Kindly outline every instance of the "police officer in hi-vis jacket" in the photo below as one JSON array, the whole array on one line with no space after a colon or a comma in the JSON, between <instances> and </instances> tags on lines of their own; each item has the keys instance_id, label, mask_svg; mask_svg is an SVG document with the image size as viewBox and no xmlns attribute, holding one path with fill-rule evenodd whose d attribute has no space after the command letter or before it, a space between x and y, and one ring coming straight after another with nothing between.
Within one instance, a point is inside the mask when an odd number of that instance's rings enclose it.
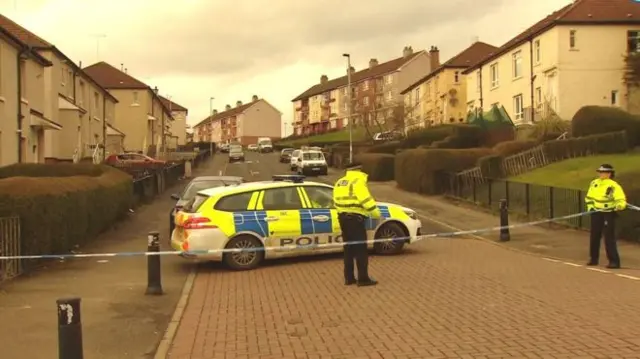
<instances>
[{"instance_id":1,"label":"police officer in hi-vis jacket","mask_svg":"<svg viewBox=\"0 0 640 359\"><path fill-rule=\"evenodd\" d=\"M350 163L347 167L346 175L338 180L334 186L333 197L334 205L338 212L338 217L344 243L344 273L345 285L372 286L378 283L368 275L368 257L366 219L371 218L381 218L381 213L367 186L368 175L361 171L360 163ZM358 274L357 280L354 274L354 258L356 263Z\"/></svg>"},{"instance_id":2,"label":"police officer in hi-vis jacket","mask_svg":"<svg viewBox=\"0 0 640 359\"><path fill-rule=\"evenodd\" d=\"M597 170L600 176L591 182L585 199L585 203L588 211L596 211L591 216L590 249L590 259L587 265L592 266L596 266L599 262L600 246L601 238L604 233L604 238L606 253L609 262L606 268L617 269L621 265L615 237L615 232L616 212L624 210L627 206L625 193L620 185L614 180L615 174L614 168L609 164L603 164Z\"/></svg>"}]
</instances>

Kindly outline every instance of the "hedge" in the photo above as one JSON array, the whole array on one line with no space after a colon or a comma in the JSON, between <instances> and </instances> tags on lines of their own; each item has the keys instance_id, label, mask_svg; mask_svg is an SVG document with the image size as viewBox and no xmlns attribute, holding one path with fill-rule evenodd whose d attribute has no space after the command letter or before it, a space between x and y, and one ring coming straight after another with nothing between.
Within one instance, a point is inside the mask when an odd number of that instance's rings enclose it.
<instances>
[{"instance_id":1,"label":"hedge","mask_svg":"<svg viewBox=\"0 0 640 359\"><path fill-rule=\"evenodd\" d=\"M628 136L628 142L631 147L640 146L640 117L631 114L616 107L586 106L576 112L572 120L572 136L579 137L614 132L625 130Z\"/></svg>"},{"instance_id":2,"label":"hedge","mask_svg":"<svg viewBox=\"0 0 640 359\"><path fill-rule=\"evenodd\" d=\"M626 131L619 131L610 133L560 140L550 141L543 143L545 154L550 161L559 161L570 158L587 156L594 154L606 154L623 153L629 150L628 137Z\"/></svg>"},{"instance_id":3,"label":"hedge","mask_svg":"<svg viewBox=\"0 0 640 359\"><path fill-rule=\"evenodd\" d=\"M400 141L389 141L391 142L387 142L380 144L374 145L369 148L367 152L370 153L375 153L392 154L396 153L397 150L402 148L402 142Z\"/></svg>"},{"instance_id":4,"label":"hedge","mask_svg":"<svg viewBox=\"0 0 640 359\"><path fill-rule=\"evenodd\" d=\"M19 216L21 228L21 249L23 255L53 254L67 252L77 245L82 245L110 226L129 209L133 196L133 186L131 177L125 173L112 167L99 165L45 164L19 164L0 169L3 176L12 173L14 177L5 177L0 180L0 217ZM73 176L73 169L78 171Z\"/></svg>"},{"instance_id":5,"label":"hedge","mask_svg":"<svg viewBox=\"0 0 640 359\"><path fill-rule=\"evenodd\" d=\"M474 166L479 158L492 154L492 150L485 148L477 148L473 149L418 149L406 150L396 155L394 174L399 187L406 190L419 193L430 194L437 194L441 190L439 180L439 175L448 172L457 172Z\"/></svg>"},{"instance_id":6,"label":"hedge","mask_svg":"<svg viewBox=\"0 0 640 359\"><path fill-rule=\"evenodd\" d=\"M390 181L394 179L394 166L395 156L390 154L370 153L363 153L355 156L355 160L362 163L363 171L368 174L370 181Z\"/></svg>"},{"instance_id":7,"label":"hedge","mask_svg":"<svg viewBox=\"0 0 640 359\"><path fill-rule=\"evenodd\" d=\"M493 147L495 154L501 156L506 157L520 153L528 150L540 144L538 141L532 140L513 140L499 143Z\"/></svg>"}]
</instances>

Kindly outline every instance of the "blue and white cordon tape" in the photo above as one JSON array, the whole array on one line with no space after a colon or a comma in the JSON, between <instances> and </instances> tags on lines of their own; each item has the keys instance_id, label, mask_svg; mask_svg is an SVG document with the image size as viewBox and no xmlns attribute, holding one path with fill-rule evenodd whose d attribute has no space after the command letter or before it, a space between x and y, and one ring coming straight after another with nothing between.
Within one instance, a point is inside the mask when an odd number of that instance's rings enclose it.
<instances>
[{"instance_id":1,"label":"blue and white cordon tape","mask_svg":"<svg viewBox=\"0 0 640 359\"><path fill-rule=\"evenodd\" d=\"M587 211L553 218L504 226L488 227L488 228L428 234L411 237L400 237L349 242L342 242L319 244L287 246L247 248L237 248L206 250L181 251L133 252L72 254L41 255L5 256L0 256L0 260L37 259L52 259L85 258L124 257L140 256L191 255L201 255L227 253L241 253L265 251L278 251L276 252L339 247L346 245L379 243L384 242L402 242L410 239L414 242L427 239L438 238L447 238L468 235L475 235L483 233L498 231L505 229L512 229L537 225L580 217L590 214L595 213L595 211ZM640 211L640 207L628 203L627 208L636 211Z\"/></svg>"}]
</instances>

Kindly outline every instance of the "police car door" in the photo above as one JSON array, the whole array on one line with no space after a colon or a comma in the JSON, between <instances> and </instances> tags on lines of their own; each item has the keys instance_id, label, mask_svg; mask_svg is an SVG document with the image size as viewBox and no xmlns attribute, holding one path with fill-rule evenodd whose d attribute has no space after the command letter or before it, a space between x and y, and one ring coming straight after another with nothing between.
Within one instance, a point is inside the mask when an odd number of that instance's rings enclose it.
<instances>
[{"instance_id":1,"label":"police car door","mask_svg":"<svg viewBox=\"0 0 640 359\"><path fill-rule=\"evenodd\" d=\"M266 189L261 192L257 201L256 209L266 211L266 216L265 220L268 224L268 236L266 245L271 248L301 246L312 244L300 239L301 235L301 226L300 211L303 206L302 200L296 186L287 186L283 187ZM281 252L277 255L284 256L290 256L302 254L310 249Z\"/></svg>"},{"instance_id":2,"label":"police car door","mask_svg":"<svg viewBox=\"0 0 640 359\"><path fill-rule=\"evenodd\" d=\"M313 233L314 239L320 246L317 250L320 252L334 252L343 250L343 246L336 244L342 242L341 232L338 220L337 212L333 204L333 189L329 187L313 185L300 186L305 204L305 208L301 212L302 233L306 235Z\"/></svg>"}]
</instances>

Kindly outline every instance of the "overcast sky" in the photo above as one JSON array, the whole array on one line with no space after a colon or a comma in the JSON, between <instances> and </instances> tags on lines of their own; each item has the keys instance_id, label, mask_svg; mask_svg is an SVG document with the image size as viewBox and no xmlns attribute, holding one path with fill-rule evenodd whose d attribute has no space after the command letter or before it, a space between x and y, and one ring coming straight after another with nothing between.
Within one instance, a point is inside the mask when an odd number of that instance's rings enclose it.
<instances>
[{"instance_id":1,"label":"overcast sky","mask_svg":"<svg viewBox=\"0 0 640 359\"><path fill-rule=\"evenodd\" d=\"M153 87L158 85L161 94L190 109L188 123L194 124L206 117L209 111L209 97L215 97L214 108L221 109L227 104L235 105L236 100L249 101L254 94L264 98L283 112L286 132L290 133L293 114L291 99L319 81L320 76L338 77L345 73L344 52L350 52L356 70L366 67L370 58L376 58L381 62L401 56L403 47L409 45L416 51L435 45L440 48L442 62L471 44L473 38L499 46L545 16L567 4L572 0L335 0L311 1L287 0L0 0L1 12L59 48L75 61L82 61L83 67L98 61L106 61L119 68L122 62L132 75ZM96 47L99 36L100 52Z\"/></svg>"}]
</instances>

